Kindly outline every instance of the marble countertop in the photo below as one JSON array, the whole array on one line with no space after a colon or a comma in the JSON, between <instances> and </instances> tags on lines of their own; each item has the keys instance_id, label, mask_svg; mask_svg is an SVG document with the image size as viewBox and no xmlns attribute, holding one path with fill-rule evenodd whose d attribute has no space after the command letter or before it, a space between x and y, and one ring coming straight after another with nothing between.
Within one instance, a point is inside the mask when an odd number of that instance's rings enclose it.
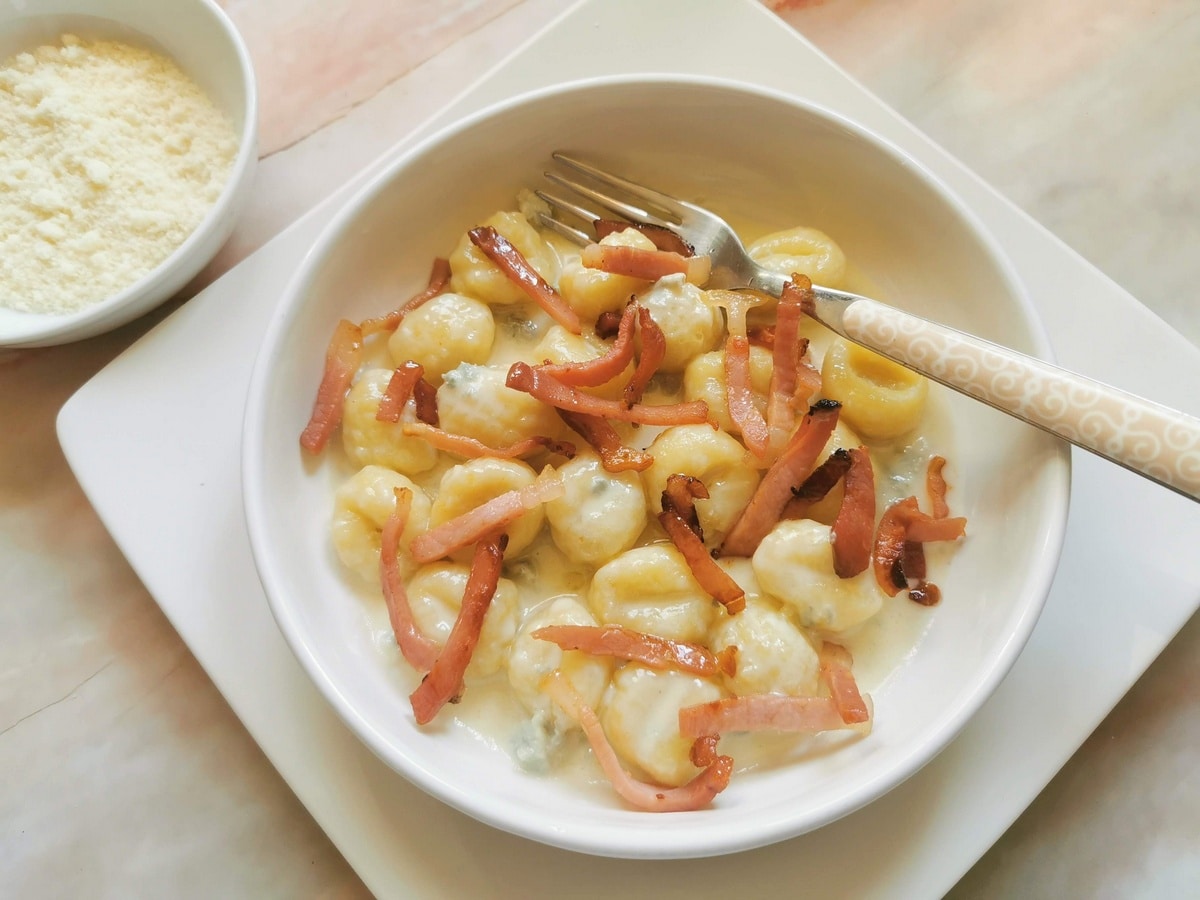
<instances>
[{"instance_id":1,"label":"marble countertop","mask_svg":"<svg viewBox=\"0 0 1200 900\"><path fill-rule=\"evenodd\" d=\"M0 647L0 896L366 897L367 891L255 745L122 557L77 485L58 447L53 422L64 400L171 308L110 334L71 346L0 354L0 570L3 574ZM1200 153L1200 5L1193 0L891 0L780 2L782 16L849 72L1186 336L1200 345ZM419 0L224 0L251 47L261 84L263 155L253 199L231 241L184 298L265 243L499 61L528 34L571 5L567 0L432 3ZM1193 618L1042 794L952 892L957 897L1062 896L1177 897L1200 885L1200 785L1193 755L1200 742L1200 619Z\"/></svg>"}]
</instances>

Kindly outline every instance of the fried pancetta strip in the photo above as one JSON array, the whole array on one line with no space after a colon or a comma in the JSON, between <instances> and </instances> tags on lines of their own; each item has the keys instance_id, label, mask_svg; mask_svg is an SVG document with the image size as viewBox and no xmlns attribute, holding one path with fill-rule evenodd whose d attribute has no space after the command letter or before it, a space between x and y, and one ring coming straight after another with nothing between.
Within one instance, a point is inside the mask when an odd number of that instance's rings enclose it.
<instances>
[{"instance_id":1,"label":"fried pancetta strip","mask_svg":"<svg viewBox=\"0 0 1200 900\"><path fill-rule=\"evenodd\" d=\"M710 495L706 487L698 478L680 473L669 475L661 499L663 509L670 509L677 513L694 533L703 541L703 532L694 503L695 499L708 499Z\"/></svg>"},{"instance_id":2,"label":"fried pancetta strip","mask_svg":"<svg viewBox=\"0 0 1200 900\"><path fill-rule=\"evenodd\" d=\"M777 306L771 377L769 389L766 420L770 446L777 454L785 446L795 424L795 399L797 384L797 373L803 351L800 346L799 323L803 315L803 292L811 290L811 282L803 276L793 276L794 280L786 283Z\"/></svg>"},{"instance_id":3,"label":"fried pancetta strip","mask_svg":"<svg viewBox=\"0 0 1200 900\"><path fill-rule=\"evenodd\" d=\"M663 405L636 404L629 408L621 401L605 399L581 392L536 367L518 361L510 367L506 381L506 387L525 392L551 406L579 413L647 425L699 424L708 422L708 407L704 401L696 401Z\"/></svg>"},{"instance_id":4,"label":"fried pancetta strip","mask_svg":"<svg viewBox=\"0 0 1200 900\"><path fill-rule=\"evenodd\" d=\"M641 339L641 350L635 370L623 391L623 400L627 408L631 407L640 402L646 387L657 371L666 353L667 348L664 334L647 309L643 307L637 307L638 327Z\"/></svg>"},{"instance_id":5,"label":"fried pancetta strip","mask_svg":"<svg viewBox=\"0 0 1200 900\"><path fill-rule=\"evenodd\" d=\"M437 402L436 389L422 377L416 381L413 387L413 395L416 420L435 427L439 425L439 416Z\"/></svg>"},{"instance_id":6,"label":"fried pancetta strip","mask_svg":"<svg viewBox=\"0 0 1200 900\"><path fill-rule=\"evenodd\" d=\"M706 742L694 749L693 758L707 760L709 764L686 785L674 788L660 787L635 780L623 767L618 756L608 740L598 717L577 692L568 679L556 669L543 680L542 688L556 704L581 725L599 765L620 797L636 808L647 811L665 812L698 810L707 806L728 784L733 768L733 758L714 754L712 743L713 731L699 736Z\"/></svg>"},{"instance_id":7,"label":"fried pancetta strip","mask_svg":"<svg viewBox=\"0 0 1200 900\"><path fill-rule=\"evenodd\" d=\"M599 315L595 323L594 330L595 334L602 339L608 339L613 337L618 334L620 324L623 318L623 313L619 313L613 310L607 310Z\"/></svg>"},{"instance_id":8,"label":"fried pancetta strip","mask_svg":"<svg viewBox=\"0 0 1200 900\"><path fill-rule=\"evenodd\" d=\"M598 656L610 656L629 661L635 661L656 669L675 669L701 676L736 675L737 646L732 645L715 654L700 645L672 640L641 632L618 625L591 626L562 624L543 627L531 633L534 638L549 641L566 650L577 650Z\"/></svg>"},{"instance_id":9,"label":"fried pancetta strip","mask_svg":"<svg viewBox=\"0 0 1200 900\"><path fill-rule=\"evenodd\" d=\"M662 226L605 219L597 219L593 224L597 242L611 234L624 232L628 228L633 228L651 240L658 250L673 252L685 257L694 256L694 248L673 231Z\"/></svg>"},{"instance_id":10,"label":"fried pancetta strip","mask_svg":"<svg viewBox=\"0 0 1200 900\"><path fill-rule=\"evenodd\" d=\"M341 422L345 397L361 361L363 345L363 336L361 328L353 322L343 319L337 324L327 349L323 374L310 418L300 437L300 444L303 449L314 454L322 451L334 431Z\"/></svg>"},{"instance_id":11,"label":"fried pancetta strip","mask_svg":"<svg viewBox=\"0 0 1200 900\"><path fill-rule=\"evenodd\" d=\"M524 487L508 491L415 537L410 545L410 553L416 563L425 564L444 557L463 546L474 543L489 533L502 530L526 511L563 495L565 489L562 481L548 465L535 482Z\"/></svg>"},{"instance_id":12,"label":"fried pancetta strip","mask_svg":"<svg viewBox=\"0 0 1200 900\"><path fill-rule=\"evenodd\" d=\"M966 517L935 518L919 511L907 514L906 523L906 538L911 541L925 543L943 541L954 541L966 535Z\"/></svg>"},{"instance_id":13,"label":"fried pancetta strip","mask_svg":"<svg viewBox=\"0 0 1200 900\"><path fill-rule=\"evenodd\" d=\"M751 346L756 346L773 351L776 343L776 327L772 325L759 325L755 326L749 326L747 330L747 338Z\"/></svg>"},{"instance_id":14,"label":"fried pancetta strip","mask_svg":"<svg viewBox=\"0 0 1200 900\"><path fill-rule=\"evenodd\" d=\"M557 414L568 426L582 437L600 456L602 467L610 473L618 473L624 471L644 471L653 464L653 457L644 451L623 445L617 432L605 419L590 415L576 413L563 409L556 409Z\"/></svg>"},{"instance_id":15,"label":"fried pancetta strip","mask_svg":"<svg viewBox=\"0 0 1200 900\"><path fill-rule=\"evenodd\" d=\"M829 697L793 696L774 694L756 694L727 698L682 708L679 712L679 726L681 737L697 738L716 733L771 731L806 733L848 729L866 733L870 727L870 719L858 724L850 725L843 720L833 699Z\"/></svg>"},{"instance_id":16,"label":"fried pancetta strip","mask_svg":"<svg viewBox=\"0 0 1200 900\"><path fill-rule=\"evenodd\" d=\"M914 496L894 503L885 510L878 524L873 553L873 566L877 584L889 596L894 596L902 589L907 587L907 580L903 572L902 563L906 540L906 511L917 511L917 502Z\"/></svg>"},{"instance_id":17,"label":"fried pancetta strip","mask_svg":"<svg viewBox=\"0 0 1200 900\"><path fill-rule=\"evenodd\" d=\"M602 385L623 373L634 357L634 328L639 308L635 302L630 302L625 308L621 317L616 338L605 354L596 358L580 362L544 363L537 368L567 385L578 387Z\"/></svg>"},{"instance_id":18,"label":"fried pancetta strip","mask_svg":"<svg viewBox=\"0 0 1200 900\"><path fill-rule=\"evenodd\" d=\"M823 499L844 476L850 465L850 452L844 448L837 448L810 474L800 486L792 488L792 497L784 508L781 519L793 519L804 518L812 505Z\"/></svg>"},{"instance_id":19,"label":"fried pancetta strip","mask_svg":"<svg viewBox=\"0 0 1200 900\"><path fill-rule=\"evenodd\" d=\"M477 543L459 613L443 648L419 686L409 696L417 724L424 725L431 721L446 703L458 702L464 689L463 678L479 639L483 621L497 588L503 562L503 552L508 536L493 534Z\"/></svg>"},{"instance_id":20,"label":"fried pancetta strip","mask_svg":"<svg viewBox=\"0 0 1200 900\"><path fill-rule=\"evenodd\" d=\"M706 256L696 256L686 257L676 252L594 243L584 248L581 254L581 262L585 267L621 275L652 281L674 274L683 274L688 282L702 286L708 279L711 269L711 259Z\"/></svg>"},{"instance_id":21,"label":"fried pancetta strip","mask_svg":"<svg viewBox=\"0 0 1200 900\"><path fill-rule=\"evenodd\" d=\"M943 474L943 469L947 462L945 458L934 455L929 462L926 477L926 487L930 501L933 518L945 518L949 516L949 508L946 499L948 487Z\"/></svg>"},{"instance_id":22,"label":"fried pancetta strip","mask_svg":"<svg viewBox=\"0 0 1200 900\"><path fill-rule=\"evenodd\" d=\"M724 367L726 378L726 399L730 417L740 430L745 447L759 459L766 458L771 435L762 414L755 405L750 379L750 345L745 335L730 332L725 344Z\"/></svg>"},{"instance_id":23,"label":"fried pancetta strip","mask_svg":"<svg viewBox=\"0 0 1200 900\"><path fill-rule=\"evenodd\" d=\"M853 660L848 650L839 644L824 642L819 653L820 674L829 689L834 704L843 722L847 724L858 724L868 721L870 715L865 701L859 690L852 671Z\"/></svg>"},{"instance_id":24,"label":"fried pancetta strip","mask_svg":"<svg viewBox=\"0 0 1200 900\"><path fill-rule=\"evenodd\" d=\"M408 313L444 292L449 284L451 273L448 260L443 258L435 258L427 287L415 295L395 310L383 316L364 320L360 325L365 336L382 331L394 331Z\"/></svg>"},{"instance_id":25,"label":"fried pancetta strip","mask_svg":"<svg viewBox=\"0 0 1200 900\"><path fill-rule=\"evenodd\" d=\"M706 548L700 535L698 521L694 529L689 522L689 512L694 516L694 506L689 502L686 510L682 511L674 506L671 491L663 491L663 510L658 516L659 521L674 545L684 557L695 580L707 593L723 605L731 616L745 609L745 592L729 574L717 564ZM707 497L707 489L701 494L691 495Z\"/></svg>"},{"instance_id":26,"label":"fried pancetta strip","mask_svg":"<svg viewBox=\"0 0 1200 900\"><path fill-rule=\"evenodd\" d=\"M418 671L427 673L440 653L440 647L421 632L415 622L401 575L398 560L400 538L407 524L411 508L412 492L406 488L394 488L396 506L382 528L380 565L381 581L390 623L398 646L405 660Z\"/></svg>"},{"instance_id":27,"label":"fried pancetta strip","mask_svg":"<svg viewBox=\"0 0 1200 900\"><path fill-rule=\"evenodd\" d=\"M570 459L574 458L577 449L572 443L538 435L500 448L491 447L472 437L448 432L422 422L406 423L403 427L404 434L421 438L436 448L463 458L471 459L488 457L506 459L519 458L544 449Z\"/></svg>"},{"instance_id":28,"label":"fried pancetta strip","mask_svg":"<svg viewBox=\"0 0 1200 900\"><path fill-rule=\"evenodd\" d=\"M835 573L842 578L851 578L866 570L871 563L875 523L876 501L874 474L869 454L864 446L849 451L850 463L844 477L844 492L842 502L831 529L831 539Z\"/></svg>"},{"instance_id":29,"label":"fried pancetta strip","mask_svg":"<svg viewBox=\"0 0 1200 900\"><path fill-rule=\"evenodd\" d=\"M404 362L394 370L376 412L376 420L394 423L399 421L405 405L412 396L416 383L422 379L424 373L423 366L413 361L409 360Z\"/></svg>"},{"instance_id":30,"label":"fried pancetta strip","mask_svg":"<svg viewBox=\"0 0 1200 900\"><path fill-rule=\"evenodd\" d=\"M721 549L721 555L751 556L762 540L779 521L785 507L792 496L791 490L794 485L802 484L812 471L837 422L840 406L836 401L821 400L810 409L778 459L768 469L750 501L726 537Z\"/></svg>"},{"instance_id":31,"label":"fried pancetta strip","mask_svg":"<svg viewBox=\"0 0 1200 900\"><path fill-rule=\"evenodd\" d=\"M555 289L539 274L518 249L494 228L490 226L479 226L467 232L470 239L501 271L556 322L574 334L581 334L581 324L578 316Z\"/></svg>"}]
</instances>

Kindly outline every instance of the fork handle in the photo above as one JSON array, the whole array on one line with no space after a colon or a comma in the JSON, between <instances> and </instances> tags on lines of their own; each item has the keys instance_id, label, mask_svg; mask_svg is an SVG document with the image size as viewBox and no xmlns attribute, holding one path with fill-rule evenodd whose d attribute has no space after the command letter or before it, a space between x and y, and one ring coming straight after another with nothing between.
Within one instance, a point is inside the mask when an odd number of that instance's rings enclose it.
<instances>
[{"instance_id":1,"label":"fork handle","mask_svg":"<svg viewBox=\"0 0 1200 900\"><path fill-rule=\"evenodd\" d=\"M815 317L841 335L926 376L1144 476L1194 500L1200 500L1200 419L1120 390L1021 353L857 295L817 288Z\"/></svg>"}]
</instances>

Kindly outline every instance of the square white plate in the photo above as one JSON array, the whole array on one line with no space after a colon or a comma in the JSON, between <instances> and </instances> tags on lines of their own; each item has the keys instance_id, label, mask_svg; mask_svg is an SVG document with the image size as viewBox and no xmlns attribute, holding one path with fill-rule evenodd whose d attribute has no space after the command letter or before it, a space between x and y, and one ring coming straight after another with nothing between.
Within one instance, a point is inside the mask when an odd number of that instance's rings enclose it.
<instances>
[{"instance_id":1,"label":"square white plate","mask_svg":"<svg viewBox=\"0 0 1200 900\"><path fill-rule=\"evenodd\" d=\"M774 847L719 859L653 863L583 857L496 832L440 805L385 767L350 734L308 681L275 628L252 563L242 515L239 464L242 407L253 359L269 313L296 264L354 185L350 184L171 316L83 387L59 414L59 433L68 461L116 542L255 739L369 887L381 896L544 896L570 884L578 897L793 896L799 879L814 894L864 897L939 896L1007 829L1200 604L1200 507L1088 456L1076 453L1071 517L1062 562L1046 611L1013 672L960 737L930 765L884 798L829 827ZM1064 365L1196 413L1196 400L1185 388L1200 382L1200 352L868 93L754 1L698 4L680 0L584 0L408 140L499 99L555 81L607 73L661 69L727 76L801 94L876 129L921 160L968 202L994 232L1025 278ZM168 510L173 527L167 539L161 525Z\"/></svg>"}]
</instances>

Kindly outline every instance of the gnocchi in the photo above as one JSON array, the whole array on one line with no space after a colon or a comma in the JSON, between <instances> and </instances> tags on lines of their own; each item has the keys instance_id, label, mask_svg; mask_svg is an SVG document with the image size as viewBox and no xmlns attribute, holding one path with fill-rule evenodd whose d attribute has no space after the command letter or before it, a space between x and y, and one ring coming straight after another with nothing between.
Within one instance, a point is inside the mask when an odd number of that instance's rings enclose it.
<instances>
[{"instance_id":1,"label":"gnocchi","mask_svg":"<svg viewBox=\"0 0 1200 900\"><path fill-rule=\"evenodd\" d=\"M334 493L330 541L344 569L379 585L381 536L403 488L411 495L408 521L398 540L398 567L414 629L441 654L460 617L480 628L461 670L466 700L502 689L522 714L506 741L519 765L531 771L553 771L585 715L546 685L565 685L595 717L583 724L591 741L596 723L622 763L664 790L690 782L708 764L680 729L681 708L760 695L833 700L822 673L823 641L834 638L853 649L859 630L889 602L870 568L847 578L834 574L832 525L844 506L840 479L820 501L789 505L760 530L739 556L721 555L729 533L778 479L771 474L781 446L752 453L730 413L730 397L742 403L738 418L746 425L779 412L778 397L768 403L776 355L761 346L750 347L749 384L731 390L725 370L726 311L731 298L671 274L654 282L584 267L578 252L537 227L548 206L524 191L517 211L501 211L486 219L585 323L580 333L533 301L464 234L450 256L450 288L406 313L386 340L367 343L365 361L341 404L346 473ZM909 491L927 463L927 383L806 320L799 326L822 377L818 398L840 402L840 418L809 471L838 450L862 448L879 455L888 485L875 491L884 501ZM750 253L768 268L836 287L846 278L846 260L836 242L816 229L797 226L751 243ZM630 359L594 321L624 309L631 299L648 312L663 334L666 353L654 372L645 372L638 324ZM393 369L418 362L436 391L435 416L410 399L396 423L377 418ZM517 360L531 371L546 361L578 376L561 416L554 399L508 373ZM477 540L497 584L486 604L464 613ZM453 544L445 534L514 499L505 513ZM604 236L602 243L651 251L655 243L633 228ZM663 659L621 648L623 639L679 654ZM754 326L772 324L774 304L761 304L749 312ZM693 410L686 416L637 417L675 407ZM734 592L713 590L713 579L727 579ZM784 421L801 420L803 409L785 409ZM637 371L639 397L624 396ZM576 629L617 643L579 639ZM923 441L896 442L915 431Z\"/></svg>"}]
</instances>

